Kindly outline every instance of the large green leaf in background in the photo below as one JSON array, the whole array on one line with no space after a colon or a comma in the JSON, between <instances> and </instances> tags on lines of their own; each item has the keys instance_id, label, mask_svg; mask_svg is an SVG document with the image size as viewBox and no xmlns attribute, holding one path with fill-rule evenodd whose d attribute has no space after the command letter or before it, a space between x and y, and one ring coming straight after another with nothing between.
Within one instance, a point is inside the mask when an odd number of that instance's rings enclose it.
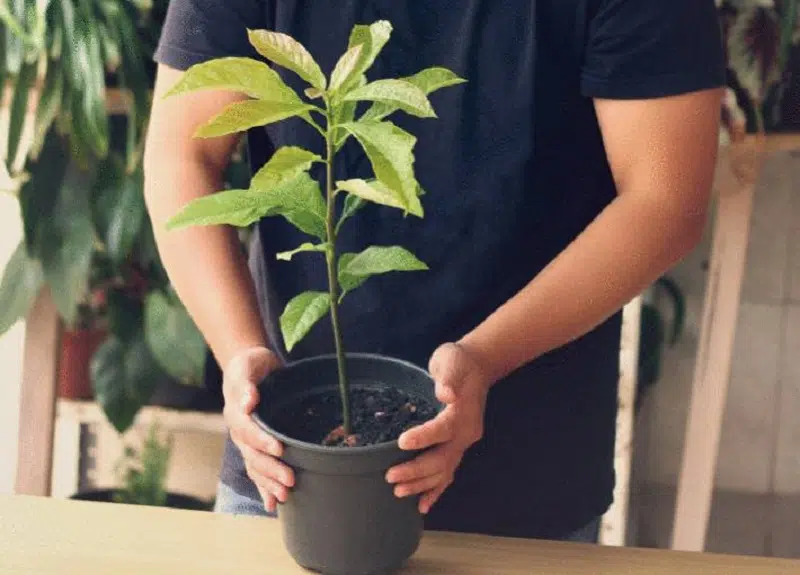
<instances>
[{"instance_id":1,"label":"large green leaf in background","mask_svg":"<svg viewBox=\"0 0 800 575\"><path fill-rule=\"evenodd\" d=\"M94 355L91 362L91 376L95 397L104 411L109 422L121 433L125 432L131 425L140 409L148 402L158 383L164 379L164 375L141 334L126 343L113 336L107 339Z\"/></svg>"},{"instance_id":2,"label":"large green leaf in background","mask_svg":"<svg viewBox=\"0 0 800 575\"><path fill-rule=\"evenodd\" d=\"M26 249L24 242L20 242L6 265L0 285L0 335L4 334L18 321L26 317L43 283L43 276L40 264L37 260L29 258Z\"/></svg>"},{"instance_id":3,"label":"large green leaf in background","mask_svg":"<svg viewBox=\"0 0 800 575\"><path fill-rule=\"evenodd\" d=\"M145 339L154 356L161 366L169 375L185 384L197 385L202 382L206 353L206 346L204 338L187 312L176 296L155 290L148 295L145 305Z\"/></svg>"},{"instance_id":4,"label":"large green leaf in background","mask_svg":"<svg viewBox=\"0 0 800 575\"><path fill-rule=\"evenodd\" d=\"M87 181L76 174L69 174L60 187L54 191L50 189L50 198L54 202L50 220L40 227L37 239L37 255L42 263L44 274L56 306L65 323L69 325L75 321L79 302L88 295L92 259L95 247L95 231L91 216L89 185Z\"/></svg>"},{"instance_id":5,"label":"large green leaf in background","mask_svg":"<svg viewBox=\"0 0 800 575\"><path fill-rule=\"evenodd\" d=\"M128 258L140 234L146 218L146 209L143 190L143 173L140 168L132 174L127 174L121 157L113 154L99 165L92 193L92 212L95 225L112 262L118 265Z\"/></svg>"}]
</instances>

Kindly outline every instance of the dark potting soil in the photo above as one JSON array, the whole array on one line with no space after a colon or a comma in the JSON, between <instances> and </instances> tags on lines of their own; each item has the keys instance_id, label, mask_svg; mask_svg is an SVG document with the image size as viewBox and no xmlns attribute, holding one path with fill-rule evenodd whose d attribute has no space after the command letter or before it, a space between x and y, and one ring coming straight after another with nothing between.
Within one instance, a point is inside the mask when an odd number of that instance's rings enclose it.
<instances>
[{"instance_id":1,"label":"dark potting soil","mask_svg":"<svg viewBox=\"0 0 800 575\"><path fill-rule=\"evenodd\" d=\"M345 436L342 426L340 396L338 390L328 390L309 395L283 409L270 424L275 430L300 441L329 446L345 447L366 446L396 440L405 431L434 417L437 412L436 407L426 400L394 388L359 388L350 389L352 430L350 436Z\"/></svg>"}]
</instances>

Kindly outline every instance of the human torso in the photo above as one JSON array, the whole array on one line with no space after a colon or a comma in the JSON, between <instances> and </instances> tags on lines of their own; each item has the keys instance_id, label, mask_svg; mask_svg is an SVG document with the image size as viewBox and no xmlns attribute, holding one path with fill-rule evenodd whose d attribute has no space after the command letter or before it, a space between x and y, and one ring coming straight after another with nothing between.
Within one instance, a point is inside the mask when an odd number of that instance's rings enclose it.
<instances>
[{"instance_id":1,"label":"human torso","mask_svg":"<svg viewBox=\"0 0 800 575\"><path fill-rule=\"evenodd\" d=\"M591 101L579 95L582 14L587 0L476 0L408 2L393 0L286 0L265 9L268 26L303 41L325 71L329 72L346 46L351 25L385 19L392 21L394 34L368 75L372 78L407 76L430 66L446 66L469 81L430 97L439 118L427 121L397 114L390 119L417 136L415 172L425 192L425 218L405 218L395 210L369 206L346 225L339 240L340 249L355 252L369 245L404 245L429 265L431 271L375 277L347 297L342 308L344 341L348 350L379 352L424 364L437 345L461 337L525 285L590 223L615 195ZM432 527L523 535L551 534L576 528L609 503L613 484L613 425L615 412L619 315L585 337L531 364L493 390L487 412L486 438L468 454L457 480L428 520ZM274 254L297 246L308 239L276 217L259 225L261 296L274 346L281 348L275 319L287 300L303 290L325 287L324 269L310 258L278 263ZM297 145L321 152L319 135L299 121L289 121L266 128L271 146ZM333 342L327 322L320 322L287 359L331 351ZM371 176L368 159L351 143L340 153L336 168L339 176ZM251 137L251 151L256 167L269 157L262 132ZM228 478L244 471L230 463ZM286 81L300 88L295 77L285 74Z\"/></svg>"}]
</instances>

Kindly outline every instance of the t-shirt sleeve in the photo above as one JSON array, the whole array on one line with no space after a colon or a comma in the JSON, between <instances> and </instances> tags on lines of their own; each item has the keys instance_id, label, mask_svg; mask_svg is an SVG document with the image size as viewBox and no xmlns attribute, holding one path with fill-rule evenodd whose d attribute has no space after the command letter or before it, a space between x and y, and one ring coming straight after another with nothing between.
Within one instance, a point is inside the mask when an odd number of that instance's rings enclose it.
<instances>
[{"instance_id":1,"label":"t-shirt sleeve","mask_svg":"<svg viewBox=\"0 0 800 575\"><path fill-rule=\"evenodd\" d=\"M170 0L160 39L154 57L157 62L181 70L185 70L194 65L214 58L234 56L252 57L257 55L248 41L247 30L265 28L266 0Z\"/></svg>"},{"instance_id":2,"label":"t-shirt sleeve","mask_svg":"<svg viewBox=\"0 0 800 575\"><path fill-rule=\"evenodd\" d=\"M720 23L714 0L598 0L597 7L588 24L586 48L581 76L581 90L586 97L616 99L650 98L668 96L721 86L725 85L725 62Z\"/></svg>"}]
</instances>

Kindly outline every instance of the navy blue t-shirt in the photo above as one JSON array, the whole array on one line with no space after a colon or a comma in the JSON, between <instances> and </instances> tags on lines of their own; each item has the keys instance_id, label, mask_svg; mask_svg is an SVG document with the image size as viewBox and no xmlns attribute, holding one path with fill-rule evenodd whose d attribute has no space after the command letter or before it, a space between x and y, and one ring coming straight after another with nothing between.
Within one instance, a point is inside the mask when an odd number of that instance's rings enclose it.
<instances>
[{"instance_id":1,"label":"navy blue t-shirt","mask_svg":"<svg viewBox=\"0 0 800 575\"><path fill-rule=\"evenodd\" d=\"M439 118L427 121L396 113L391 119L417 137L415 173L424 190L425 218L405 217L397 210L371 205L346 224L339 239L342 251L359 251L368 245L404 245L430 266L430 271L377 276L348 296L341 310L346 350L379 352L425 365L436 346L460 338L516 293L567 246L613 199L616 192L593 105L593 98L655 98L724 85L724 61L714 0L172 0L156 60L179 70L217 56L256 56L247 42L246 29L266 28L288 33L304 44L328 74L345 48L352 25L386 19L393 24L393 35L367 76L371 79L408 76L430 66L445 66L469 81L430 96ZM452 485L427 517L427 528L526 537L560 537L606 511L613 495L615 426L621 314L617 314L586 336L529 364L492 388L487 408L484 439L469 450ZM313 258L296 258L290 263L276 261L275 254L309 240L280 217L261 221L252 265L273 347L284 354L276 321L287 300L306 289L326 289L325 269ZM278 146L297 145L323 153L320 135L299 119L251 131L248 146L256 170ZM234 445L229 441L221 479L241 494L258 497ZM353 141L340 153L336 177L371 177L369 162ZM329 322L322 321L287 359L333 351ZM279 70L287 82L299 90L304 86L294 74Z\"/></svg>"}]
</instances>

